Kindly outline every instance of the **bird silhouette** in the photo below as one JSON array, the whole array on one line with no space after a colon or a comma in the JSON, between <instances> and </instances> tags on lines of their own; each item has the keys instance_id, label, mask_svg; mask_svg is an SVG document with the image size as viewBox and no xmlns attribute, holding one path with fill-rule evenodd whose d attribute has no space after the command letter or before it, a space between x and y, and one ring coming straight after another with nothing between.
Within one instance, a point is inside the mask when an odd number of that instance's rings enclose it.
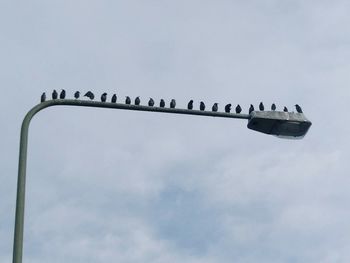
<instances>
[{"instance_id":1,"label":"bird silhouette","mask_svg":"<svg viewBox=\"0 0 350 263\"><path fill-rule=\"evenodd\" d=\"M230 113L232 104L227 104L225 107L225 111L226 113Z\"/></svg>"},{"instance_id":2,"label":"bird silhouette","mask_svg":"<svg viewBox=\"0 0 350 263\"><path fill-rule=\"evenodd\" d=\"M172 99L170 103L170 108L175 108L176 107L176 103L175 99Z\"/></svg>"},{"instance_id":3,"label":"bird silhouette","mask_svg":"<svg viewBox=\"0 0 350 263\"><path fill-rule=\"evenodd\" d=\"M288 109L285 105L283 111L286 112L288 112Z\"/></svg>"},{"instance_id":4,"label":"bird silhouette","mask_svg":"<svg viewBox=\"0 0 350 263\"><path fill-rule=\"evenodd\" d=\"M165 107L165 103L164 99L161 99L160 102L160 107Z\"/></svg>"},{"instance_id":5,"label":"bird silhouette","mask_svg":"<svg viewBox=\"0 0 350 263\"><path fill-rule=\"evenodd\" d=\"M88 97L91 101L92 100L95 98L94 94L90 91L88 91L84 96L84 97Z\"/></svg>"},{"instance_id":6,"label":"bird silhouette","mask_svg":"<svg viewBox=\"0 0 350 263\"><path fill-rule=\"evenodd\" d=\"M259 110L262 111L264 111L264 106L262 102L260 102L259 106Z\"/></svg>"},{"instance_id":7,"label":"bird silhouette","mask_svg":"<svg viewBox=\"0 0 350 263\"><path fill-rule=\"evenodd\" d=\"M212 111L215 112L219 111L218 110L218 103L214 103L212 107Z\"/></svg>"},{"instance_id":8,"label":"bird silhouette","mask_svg":"<svg viewBox=\"0 0 350 263\"><path fill-rule=\"evenodd\" d=\"M140 96L136 97L134 102L135 104L136 105L140 105L140 98L139 97Z\"/></svg>"},{"instance_id":9,"label":"bird silhouette","mask_svg":"<svg viewBox=\"0 0 350 263\"><path fill-rule=\"evenodd\" d=\"M235 112L238 114L240 114L242 110L241 106L238 104L235 109Z\"/></svg>"},{"instance_id":10,"label":"bird silhouette","mask_svg":"<svg viewBox=\"0 0 350 263\"><path fill-rule=\"evenodd\" d=\"M131 104L131 100L129 96L127 96L126 95L125 104Z\"/></svg>"},{"instance_id":11,"label":"bird silhouette","mask_svg":"<svg viewBox=\"0 0 350 263\"><path fill-rule=\"evenodd\" d=\"M250 103L249 114L251 114L254 110L254 106L251 104Z\"/></svg>"},{"instance_id":12,"label":"bird silhouette","mask_svg":"<svg viewBox=\"0 0 350 263\"><path fill-rule=\"evenodd\" d=\"M53 90L52 95L52 99L57 99L58 98L58 94L56 90Z\"/></svg>"},{"instance_id":13,"label":"bird silhouette","mask_svg":"<svg viewBox=\"0 0 350 263\"><path fill-rule=\"evenodd\" d=\"M271 106L271 110L274 111L276 110L276 106L274 102Z\"/></svg>"},{"instance_id":14,"label":"bird silhouette","mask_svg":"<svg viewBox=\"0 0 350 263\"><path fill-rule=\"evenodd\" d=\"M46 92L42 93L41 98L41 102L45 102L46 98L46 94L45 93Z\"/></svg>"},{"instance_id":15,"label":"bird silhouette","mask_svg":"<svg viewBox=\"0 0 350 263\"><path fill-rule=\"evenodd\" d=\"M205 110L205 104L202 100L200 103L200 110L203 111Z\"/></svg>"},{"instance_id":16,"label":"bird silhouette","mask_svg":"<svg viewBox=\"0 0 350 263\"><path fill-rule=\"evenodd\" d=\"M101 96L101 102L106 102L107 98L107 93L103 93Z\"/></svg>"},{"instance_id":17,"label":"bird silhouette","mask_svg":"<svg viewBox=\"0 0 350 263\"><path fill-rule=\"evenodd\" d=\"M193 108L193 100L190 100L188 103L187 108L188 110L192 110Z\"/></svg>"},{"instance_id":18,"label":"bird silhouette","mask_svg":"<svg viewBox=\"0 0 350 263\"><path fill-rule=\"evenodd\" d=\"M302 109L297 103L295 106L298 113L303 113Z\"/></svg>"},{"instance_id":19,"label":"bird silhouette","mask_svg":"<svg viewBox=\"0 0 350 263\"><path fill-rule=\"evenodd\" d=\"M114 103L118 102L117 101L117 97L116 94L113 94L112 99L111 97L111 102Z\"/></svg>"},{"instance_id":20,"label":"bird silhouette","mask_svg":"<svg viewBox=\"0 0 350 263\"><path fill-rule=\"evenodd\" d=\"M74 95L75 99L78 99L80 96L80 92L78 91L76 91Z\"/></svg>"},{"instance_id":21,"label":"bird silhouette","mask_svg":"<svg viewBox=\"0 0 350 263\"><path fill-rule=\"evenodd\" d=\"M151 97L148 102L148 106L153 107L154 105L155 104L153 99Z\"/></svg>"},{"instance_id":22,"label":"bird silhouette","mask_svg":"<svg viewBox=\"0 0 350 263\"><path fill-rule=\"evenodd\" d=\"M66 92L63 88L60 94L60 99L65 99L66 95Z\"/></svg>"}]
</instances>

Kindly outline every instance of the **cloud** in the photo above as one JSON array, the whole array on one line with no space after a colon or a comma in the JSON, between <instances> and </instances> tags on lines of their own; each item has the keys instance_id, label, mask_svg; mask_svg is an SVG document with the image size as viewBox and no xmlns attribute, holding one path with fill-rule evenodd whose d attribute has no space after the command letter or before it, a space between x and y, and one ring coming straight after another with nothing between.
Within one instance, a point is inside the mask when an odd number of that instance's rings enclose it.
<instances>
[{"instance_id":1,"label":"cloud","mask_svg":"<svg viewBox=\"0 0 350 263\"><path fill-rule=\"evenodd\" d=\"M348 140L349 126L346 121L348 90L348 3L344 1L323 2L305 1L216 1L151 1L81 2L54 1L49 4L39 1L19 6L5 1L0 12L0 27L5 40L1 42L0 81L3 99L0 105L0 120L4 123L0 157L2 172L0 190L1 195L0 262L7 262L11 258L19 128L25 112L37 102L42 92L65 88L69 98L77 90L94 90L98 99L102 92L117 93L119 103L127 96L140 96L143 105L151 95L157 104L162 97L168 102L175 97L179 108L185 107L189 99L195 99L195 108L202 99L209 107L217 101L221 111L226 103L241 104L245 113L250 103L276 103L279 109L285 105L292 109L295 103L300 103L313 124L307 136L301 141L282 140L245 129L246 121L175 115L67 107L54 107L39 113L33 120L30 126L24 259L29 262L101 262L118 260L124 262L349 262L348 204Z\"/></svg>"}]
</instances>

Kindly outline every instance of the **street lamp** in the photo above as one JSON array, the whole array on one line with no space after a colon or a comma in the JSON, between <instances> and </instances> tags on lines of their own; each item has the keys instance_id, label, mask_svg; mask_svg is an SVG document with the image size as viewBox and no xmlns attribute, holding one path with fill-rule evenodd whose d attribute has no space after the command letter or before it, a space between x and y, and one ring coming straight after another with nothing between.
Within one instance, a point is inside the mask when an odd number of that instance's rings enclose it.
<instances>
[{"instance_id":1,"label":"street lamp","mask_svg":"<svg viewBox=\"0 0 350 263\"><path fill-rule=\"evenodd\" d=\"M26 171L28 136L29 124L34 115L45 108L53 106L76 106L106 108L129 110L169 113L204 116L243 119L248 119L248 128L261 132L278 136L290 138L292 137L299 138L303 137L307 132L311 124L303 114L297 113L269 112L253 112L249 114L243 114L220 112L181 109L145 106L141 105L133 105L117 103L99 102L94 101L54 99L39 104L32 108L26 115L22 123L21 129L18 174L17 186L16 209L14 236L13 259L13 263L22 263L23 245L24 221L25 195Z\"/></svg>"},{"instance_id":2,"label":"street lamp","mask_svg":"<svg viewBox=\"0 0 350 263\"><path fill-rule=\"evenodd\" d=\"M304 115L303 113L286 112L272 111L255 111L250 114L250 118L247 127L250 129L267 134L274 135L281 138L300 139L304 137L312 124Z\"/></svg>"}]
</instances>

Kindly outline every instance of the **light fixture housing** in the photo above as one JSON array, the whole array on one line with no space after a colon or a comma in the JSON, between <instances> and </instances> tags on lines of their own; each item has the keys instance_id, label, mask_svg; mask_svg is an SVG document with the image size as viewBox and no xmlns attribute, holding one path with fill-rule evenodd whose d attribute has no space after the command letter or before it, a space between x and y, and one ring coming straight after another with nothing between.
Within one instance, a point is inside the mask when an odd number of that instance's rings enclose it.
<instances>
[{"instance_id":1,"label":"light fixture housing","mask_svg":"<svg viewBox=\"0 0 350 263\"><path fill-rule=\"evenodd\" d=\"M312 124L305 116L303 113L286 112L276 111L254 111L250 113L250 118L248 122L248 128L253 130L267 134L274 135L281 138L294 139L300 139L304 137Z\"/></svg>"}]
</instances>

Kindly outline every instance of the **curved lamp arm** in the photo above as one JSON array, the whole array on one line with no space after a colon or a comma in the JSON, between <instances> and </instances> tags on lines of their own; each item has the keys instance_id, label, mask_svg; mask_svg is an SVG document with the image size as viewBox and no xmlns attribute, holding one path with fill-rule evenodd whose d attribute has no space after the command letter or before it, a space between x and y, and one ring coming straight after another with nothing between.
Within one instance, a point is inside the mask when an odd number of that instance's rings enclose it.
<instances>
[{"instance_id":1,"label":"curved lamp arm","mask_svg":"<svg viewBox=\"0 0 350 263\"><path fill-rule=\"evenodd\" d=\"M33 107L26 115L22 123L21 129L20 142L19 159L17 188L16 209L15 222L13 256L13 263L22 263L23 245L24 221L25 199L26 169L28 137L28 133L30 122L34 115L40 111L48 107L61 105L66 106L75 106L92 107L105 108L156 112L181 114L205 116L229 118L245 119L249 120L251 115L243 114L217 112L169 108L153 107L138 105L131 105L116 103L75 100L64 100L59 99L55 100L50 100L39 104Z\"/></svg>"}]
</instances>

